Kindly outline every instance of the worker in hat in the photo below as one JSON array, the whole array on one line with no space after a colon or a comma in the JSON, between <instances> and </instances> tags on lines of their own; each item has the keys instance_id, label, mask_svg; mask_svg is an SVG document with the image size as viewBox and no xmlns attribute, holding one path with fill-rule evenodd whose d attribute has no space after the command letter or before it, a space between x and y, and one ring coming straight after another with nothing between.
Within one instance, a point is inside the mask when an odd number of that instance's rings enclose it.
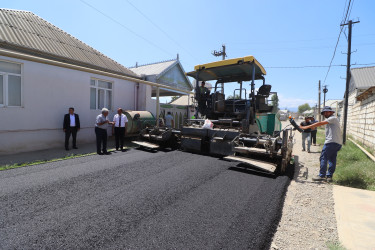
<instances>
[{"instance_id":1,"label":"worker in hat","mask_svg":"<svg viewBox=\"0 0 375 250\"><path fill-rule=\"evenodd\" d=\"M107 152L107 129L109 124L113 125L115 123L108 120L108 115L109 111L107 108L103 108L101 114L96 117L95 130L96 138L97 150L97 154L101 155L105 154L109 154L109 152Z\"/></svg>"},{"instance_id":2,"label":"worker in hat","mask_svg":"<svg viewBox=\"0 0 375 250\"><path fill-rule=\"evenodd\" d=\"M333 175L335 171L336 165L337 152L341 149L342 145L342 137L339 120L336 116L334 116L335 111L329 106L325 106L321 112L321 114L327 119L307 126L300 126L300 128L304 130L313 128L321 126L326 126L325 131L325 142L321 153L320 160L320 171L317 177L312 178L313 181L325 181L332 182ZM327 164L329 165L328 172L327 171Z\"/></svg>"}]
</instances>

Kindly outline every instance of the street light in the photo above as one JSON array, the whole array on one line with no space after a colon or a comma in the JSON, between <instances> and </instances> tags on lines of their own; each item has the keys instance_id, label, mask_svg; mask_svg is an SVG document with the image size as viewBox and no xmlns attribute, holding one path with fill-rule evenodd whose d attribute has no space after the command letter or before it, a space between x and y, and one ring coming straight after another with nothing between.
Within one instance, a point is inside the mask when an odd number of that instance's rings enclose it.
<instances>
[{"instance_id":1,"label":"street light","mask_svg":"<svg viewBox=\"0 0 375 250\"><path fill-rule=\"evenodd\" d=\"M328 92L327 85L325 85L323 90L324 96L324 102L323 109L325 106L326 93Z\"/></svg>"}]
</instances>

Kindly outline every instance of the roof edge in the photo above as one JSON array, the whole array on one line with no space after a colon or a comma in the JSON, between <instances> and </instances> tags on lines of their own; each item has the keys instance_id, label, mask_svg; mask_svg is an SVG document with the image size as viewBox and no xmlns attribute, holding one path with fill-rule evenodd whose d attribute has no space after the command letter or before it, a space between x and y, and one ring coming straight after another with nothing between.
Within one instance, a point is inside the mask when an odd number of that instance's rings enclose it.
<instances>
[{"instance_id":1,"label":"roof edge","mask_svg":"<svg viewBox=\"0 0 375 250\"><path fill-rule=\"evenodd\" d=\"M48 59L18 52L6 50L0 48L0 56L3 56L12 58L16 58L24 60L27 60L50 65L63 67L75 70L83 71L107 76L125 80L144 84L156 87L168 89L174 91L180 92L188 94L193 93L190 91L186 91L182 90L169 86L140 79L115 73L106 72L95 69L85 67Z\"/></svg>"},{"instance_id":2,"label":"roof edge","mask_svg":"<svg viewBox=\"0 0 375 250\"><path fill-rule=\"evenodd\" d=\"M146 66L157 64L168 62L173 61L179 61L176 59L169 59L171 60L166 60L158 62L151 63L140 65L135 66L127 67L129 69L133 68L137 68L141 67Z\"/></svg>"},{"instance_id":3,"label":"roof edge","mask_svg":"<svg viewBox=\"0 0 375 250\"><path fill-rule=\"evenodd\" d=\"M34 49L16 45L2 41L0 41L0 48L7 49L11 51L23 53L33 56L35 56L64 63L69 63L75 65L89 68L102 71L104 72L113 73L130 77L140 79L142 79L142 77L134 72L130 71L135 74L133 75L126 74L120 71L108 70L110 69L103 68L96 65L86 63L68 58L59 56L57 55Z\"/></svg>"},{"instance_id":4,"label":"roof edge","mask_svg":"<svg viewBox=\"0 0 375 250\"><path fill-rule=\"evenodd\" d=\"M25 12L29 13L33 13L33 12L26 10L20 10L14 9L4 8L0 8L0 10L10 11Z\"/></svg>"}]
</instances>

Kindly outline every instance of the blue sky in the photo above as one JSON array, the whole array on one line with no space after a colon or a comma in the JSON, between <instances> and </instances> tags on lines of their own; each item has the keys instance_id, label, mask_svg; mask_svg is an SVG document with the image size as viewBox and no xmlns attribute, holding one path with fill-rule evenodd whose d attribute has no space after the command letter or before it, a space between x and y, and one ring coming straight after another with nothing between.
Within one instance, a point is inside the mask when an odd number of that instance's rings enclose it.
<instances>
[{"instance_id":1,"label":"blue sky","mask_svg":"<svg viewBox=\"0 0 375 250\"><path fill-rule=\"evenodd\" d=\"M183 1L169 0L83 0L48 1L44 0L2 0L1 8L6 8L31 11L127 67L137 64L146 64L175 58L178 52L185 71L193 70L194 65L220 60L210 54L214 50L220 50L222 44L226 44L228 59L253 54L267 70L266 83L272 84L272 91L278 92L281 108L293 109L306 102L315 106L318 96L318 81L328 85L327 99L340 99L344 96L346 67L332 67L325 82L327 68L271 68L274 67L329 66L338 36L345 6L350 0L316 0L312 1L290 0L283 1L275 0L252 1L196 0ZM352 56L352 63L362 64L371 63L375 67L375 0L351 0L353 6L349 18L361 22L353 26L352 51L357 50ZM346 65L346 56L347 40L343 32L332 65ZM232 93L235 85L230 85L226 90L227 95ZM359 64L351 67L365 67ZM97 9L88 6L85 2Z\"/></svg>"}]
</instances>

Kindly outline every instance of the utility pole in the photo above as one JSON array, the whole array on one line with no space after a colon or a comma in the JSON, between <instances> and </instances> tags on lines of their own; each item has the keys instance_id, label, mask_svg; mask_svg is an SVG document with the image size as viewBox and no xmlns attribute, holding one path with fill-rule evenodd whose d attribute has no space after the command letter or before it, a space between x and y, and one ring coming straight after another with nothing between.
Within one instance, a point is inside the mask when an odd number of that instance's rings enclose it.
<instances>
[{"instance_id":1,"label":"utility pole","mask_svg":"<svg viewBox=\"0 0 375 250\"><path fill-rule=\"evenodd\" d=\"M227 57L226 52L226 47L223 43L222 47L222 51L218 51L214 50L212 53L212 55L217 56L215 57L222 56L222 60L225 60L225 57Z\"/></svg>"},{"instance_id":2,"label":"utility pole","mask_svg":"<svg viewBox=\"0 0 375 250\"><path fill-rule=\"evenodd\" d=\"M345 24L341 24L340 26L343 26L348 25L348 43L347 62L347 68L346 85L345 96L344 109L344 113L343 132L343 143L345 146L346 140L347 120L348 104L349 87L351 75L350 71L351 63L351 49L352 29L352 25L356 23L359 23L359 21L355 22L354 23L351 19L349 22Z\"/></svg>"},{"instance_id":3,"label":"utility pole","mask_svg":"<svg viewBox=\"0 0 375 250\"><path fill-rule=\"evenodd\" d=\"M318 102L318 119L320 123L321 121L321 82L319 79L319 87Z\"/></svg>"}]
</instances>

